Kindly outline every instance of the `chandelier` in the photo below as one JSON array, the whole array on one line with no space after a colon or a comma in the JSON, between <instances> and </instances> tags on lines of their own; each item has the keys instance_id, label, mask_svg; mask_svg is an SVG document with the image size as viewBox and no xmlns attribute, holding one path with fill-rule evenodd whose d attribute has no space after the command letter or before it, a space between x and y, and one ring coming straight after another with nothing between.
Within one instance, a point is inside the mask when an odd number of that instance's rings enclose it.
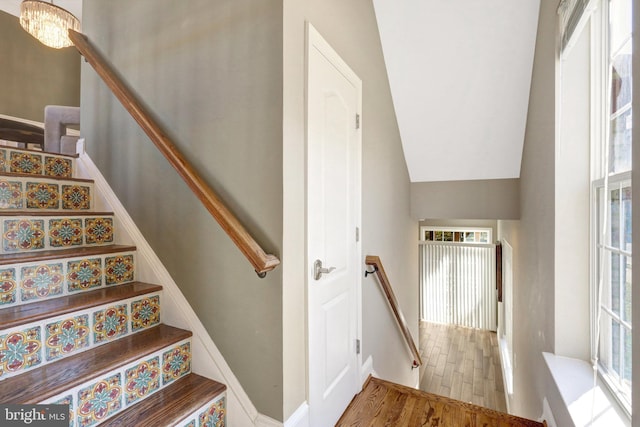
<instances>
[{"instance_id":1,"label":"chandelier","mask_svg":"<svg viewBox=\"0 0 640 427\"><path fill-rule=\"evenodd\" d=\"M73 44L68 36L68 29L72 29L76 31L80 31L80 22L75 16L66 10L53 4L38 0L23 0L21 4L20 19L21 26L30 34L42 43L47 46L58 49L70 46Z\"/></svg>"}]
</instances>

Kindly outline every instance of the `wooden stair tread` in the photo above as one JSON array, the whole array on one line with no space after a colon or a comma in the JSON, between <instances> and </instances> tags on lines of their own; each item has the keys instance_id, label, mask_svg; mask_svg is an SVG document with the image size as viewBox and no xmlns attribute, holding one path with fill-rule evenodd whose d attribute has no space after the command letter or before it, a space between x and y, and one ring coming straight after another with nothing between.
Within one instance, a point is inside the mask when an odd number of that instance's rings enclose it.
<instances>
[{"instance_id":1,"label":"wooden stair tread","mask_svg":"<svg viewBox=\"0 0 640 427\"><path fill-rule=\"evenodd\" d=\"M6 329L36 321L42 320L64 314L141 295L162 290L162 286L138 282L133 282L125 284L109 286L92 291L83 292L16 306L0 309L0 329Z\"/></svg>"},{"instance_id":2,"label":"wooden stair tread","mask_svg":"<svg viewBox=\"0 0 640 427\"><path fill-rule=\"evenodd\" d=\"M161 324L139 332L46 365L26 371L20 375L0 381L0 402L16 404L35 404L107 373L112 370L144 357L163 348L179 342L192 336L192 332Z\"/></svg>"},{"instance_id":3,"label":"wooden stair tread","mask_svg":"<svg viewBox=\"0 0 640 427\"><path fill-rule=\"evenodd\" d=\"M426 425L437 427L454 426L480 427L487 425L506 427L544 427L545 423L526 419L450 398L422 391L369 376L362 391L355 396L335 426L403 425L401 426Z\"/></svg>"},{"instance_id":4,"label":"wooden stair tread","mask_svg":"<svg viewBox=\"0 0 640 427\"><path fill-rule=\"evenodd\" d=\"M0 265L6 265L30 262L79 257L83 257L122 252L135 251L137 247L129 245L102 245L98 246L81 247L40 251L20 252L0 255Z\"/></svg>"},{"instance_id":5,"label":"wooden stair tread","mask_svg":"<svg viewBox=\"0 0 640 427\"><path fill-rule=\"evenodd\" d=\"M113 216L114 212L97 212L89 210L31 210L9 209L4 209L0 211L0 217L13 217L17 216L32 217L44 217L51 216L66 217L89 216Z\"/></svg>"},{"instance_id":6,"label":"wooden stair tread","mask_svg":"<svg viewBox=\"0 0 640 427\"><path fill-rule=\"evenodd\" d=\"M41 179L48 179L62 181L70 181L84 183L94 183L94 179L90 179L71 177L67 177L53 176L37 174L30 174L10 172L0 172L0 177L16 177L20 178Z\"/></svg>"},{"instance_id":7,"label":"wooden stair tread","mask_svg":"<svg viewBox=\"0 0 640 427\"><path fill-rule=\"evenodd\" d=\"M115 427L154 426L172 426L178 423L226 390L226 386L213 380L192 373L178 380L169 386L160 390L148 398L123 411L101 424L103 426Z\"/></svg>"}]
</instances>

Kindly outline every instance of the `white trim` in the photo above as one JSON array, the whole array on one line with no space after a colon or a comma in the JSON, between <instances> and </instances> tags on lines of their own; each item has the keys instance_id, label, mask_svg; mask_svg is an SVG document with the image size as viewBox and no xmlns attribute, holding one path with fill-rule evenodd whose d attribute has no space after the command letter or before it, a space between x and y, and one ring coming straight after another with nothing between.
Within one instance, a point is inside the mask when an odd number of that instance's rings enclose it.
<instances>
[{"instance_id":1,"label":"white trim","mask_svg":"<svg viewBox=\"0 0 640 427\"><path fill-rule=\"evenodd\" d=\"M375 371L373 367L373 357L374 356L370 355L369 356L362 365L361 368L360 373L361 385L364 385L365 382L369 376L370 375L376 377L377 377L377 373Z\"/></svg>"},{"instance_id":2,"label":"white trim","mask_svg":"<svg viewBox=\"0 0 640 427\"><path fill-rule=\"evenodd\" d=\"M510 366L506 341L506 338L499 338L498 341L499 351L499 355L501 364L503 387L505 398L507 413L511 414L511 398L513 395L513 393L509 393L509 386L508 382L510 381L508 377L512 377L513 371L511 367L507 367L508 363Z\"/></svg>"},{"instance_id":3,"label":"white trim","mask_svg":"<svg viewBox=\"0 0 640 427\"><path fill-rule=\"evenodd\" d=\"M284 423L284 427L310 427L309 412L309 405L305 400L296 410Z\"/></svg>"},{"instance_id":4,"label":"white trim","mask_svg":"<svg viewBox=\"0 0 640 427\"><path fill-rule=\"evenodd\" d=\"M272 418L262 414L258 414L255 420L255 427L282 427L283 425L282 423ZM231 425L231 422L227 424Z\"/></svg>"},{"instance_id":5,"label":"white trim","mask_svg":"<svg viewBox=\"0 0 640 427\"><path fill-rule=\"evenodd\" d=\"M227 385L227 409L229 425L264 425L266 417L259 413L245 392L196 314L166 269L152 249L105 179L84 149L84 139L80 139L77 145L78 158L77 163L80 167L80 171L95 181L95 190L110 207L115 214L118 244L122 238L123 233L127 234L125 241L137 245L136 271L138 280L155 282L163 285L164 297L162 311L163 323L191 330L193 334L192 343L193 372L216 380Z\"/></svg>"}]
</instances>

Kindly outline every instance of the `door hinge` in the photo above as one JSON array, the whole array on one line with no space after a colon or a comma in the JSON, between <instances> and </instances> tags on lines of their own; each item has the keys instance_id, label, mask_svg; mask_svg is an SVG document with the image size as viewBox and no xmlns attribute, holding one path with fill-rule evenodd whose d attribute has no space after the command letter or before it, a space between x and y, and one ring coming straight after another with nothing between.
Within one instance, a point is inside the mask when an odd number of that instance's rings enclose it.
<instances>
[{"instance_id":1,"label":"door hinge","mask_svg":"<svg viewBox=\"0 0 640 427\"><path fill-rule=\"evenodd\" d=\"M355 238L356 242L359 242L360 240L360 232L359 227L356 227L355 232Z\"/></svg>"},{"instance_id":2,"label":"door hinge","mask_svg":"<svg viewBox=\"0 0 640 427\"><path fill-rule=\"evenodd\" d=\"M361 343L360 339L356 339L356 354L360 354L361 350Z\"/></svg>"},{"instance_id":3,"label":"door hinge","mask_svg":"<svg viewBox=\"0 0 640 427\"><path fill-rule=\"evenodd\" d=\"M360 127L360 115L358 114L356 114L356 119L355 123L356 125L356 129L359 129Z\"/></svg>"}]
</instances>

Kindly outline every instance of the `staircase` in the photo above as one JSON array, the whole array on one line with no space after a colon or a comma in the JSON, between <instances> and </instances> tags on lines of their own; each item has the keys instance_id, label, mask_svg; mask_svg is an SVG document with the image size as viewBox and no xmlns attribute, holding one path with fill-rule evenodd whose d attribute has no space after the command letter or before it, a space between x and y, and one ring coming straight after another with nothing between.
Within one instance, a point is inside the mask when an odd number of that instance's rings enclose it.
<instances>
[{"instance_id":1,"label":"staircase","mask_svg":"<svg viewBox=\"0 0 640 427\"><path fill-rule=\"evenodd\" d=\"M191 332L162 323L161 310L163 295L162 286L136 281L136 247L123 243L117 232L118 219L111 213L96 209L96 196L93 181L79 178L74 157L0 146L0 228L2 235L0 250L0 404L69 404L69 425L75 427L102 426L224 426L226 421L226 386L191 372Z\"/></svg>"}]
</instances>

